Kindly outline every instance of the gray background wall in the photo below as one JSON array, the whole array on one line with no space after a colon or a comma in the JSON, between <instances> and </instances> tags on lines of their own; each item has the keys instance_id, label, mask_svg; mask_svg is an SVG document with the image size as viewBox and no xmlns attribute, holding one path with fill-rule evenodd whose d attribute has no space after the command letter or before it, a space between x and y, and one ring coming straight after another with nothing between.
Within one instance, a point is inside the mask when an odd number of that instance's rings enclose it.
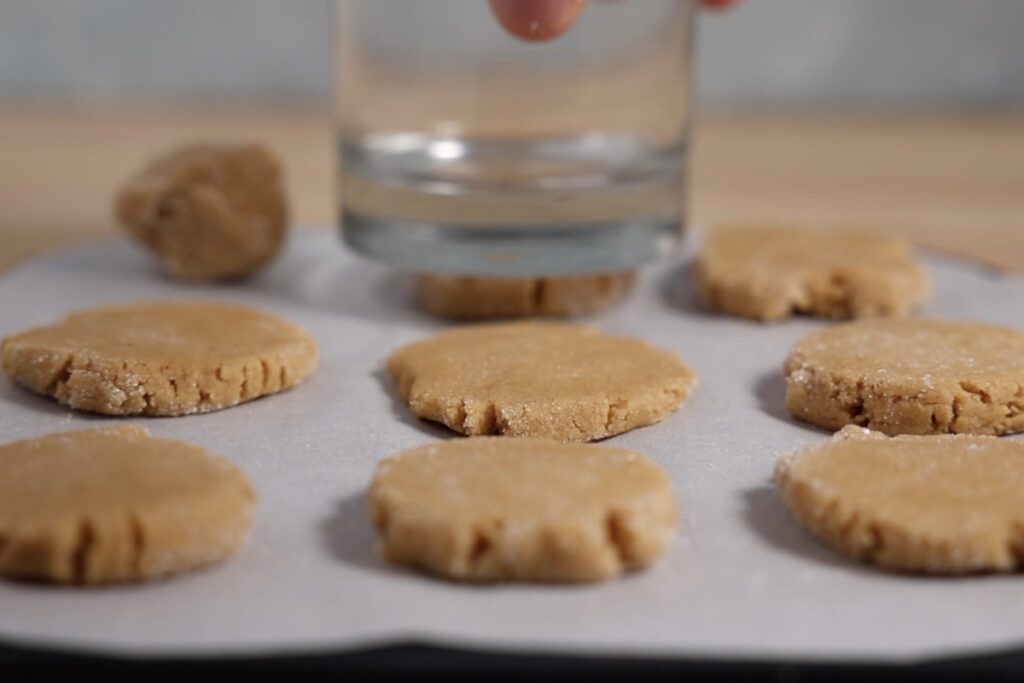
<instances>
[{"instance_id":1,"label":"gray background wall","mask_svg":"<svg viewBox=\"0 0 1024 683\"><path fill-rule=\"evenodd\" d=\"M0 100L111 101L280 101L299 104L328 103L331 85L330 0L0 0ZM699 29L699 88L703 101L718 104L811 104L1003 106L1024 104L1024 0L748 0L737 10L722 16L704 16Z\"/></svg>"}]
</instances>

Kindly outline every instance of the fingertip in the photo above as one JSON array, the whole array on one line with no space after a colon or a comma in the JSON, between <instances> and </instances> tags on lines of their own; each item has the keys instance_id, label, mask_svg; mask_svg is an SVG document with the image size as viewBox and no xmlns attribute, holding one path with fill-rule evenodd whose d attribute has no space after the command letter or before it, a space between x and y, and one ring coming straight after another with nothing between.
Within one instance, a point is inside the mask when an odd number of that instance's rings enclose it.
<instances>
[{"instance_id":1,"label":"fingertip","mask_svg":"<svg viewBox=\"0 0 1024 683\"><path fill-rule=\"evenodd\" d=\"M489 0L492 11L503 27L510 33L520 39L539 42L553 39L565 33L576 21L588 0Z\"/></svg>"},{"instance_id":2,"label":"fingertip","mask_svg":"<svg viewBox=\"0 0 1024 683\"><path fill-rule=\"evenodd\" d=\"M706 9L719 10L725 9L737 3L739 0L700 0L701 6Z\"/></svg>"}]
</instances>

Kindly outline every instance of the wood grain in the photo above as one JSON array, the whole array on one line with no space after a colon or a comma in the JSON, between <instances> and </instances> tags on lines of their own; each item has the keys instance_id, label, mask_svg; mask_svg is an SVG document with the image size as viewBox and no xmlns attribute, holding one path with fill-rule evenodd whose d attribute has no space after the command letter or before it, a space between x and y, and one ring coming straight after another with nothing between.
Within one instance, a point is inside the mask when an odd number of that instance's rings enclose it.
<instances>
[{"instance_id":1,"label":"wood grain","mask_svg":"<svg viewBox=\"0 0 1024 683\"><path fill-rule=\"evenodd\" d=\"M922 244L973 257L993 266L1024 273L1024 112L1002 115L905 113L882 116L764 113L702 115L696 126L691 180L692 222L703 226L736 222L796 222L825 227L859 225L907 234ZM263 140L284 158L295 223L329 228L335 216L334 162L331 117L319 112L208 111L71 111L9 108L0 110L0 269L46 247L119 234L111 215L111 201L118 185L155 153L180 143L198 140Z\"/></svg>"}]
</instances>

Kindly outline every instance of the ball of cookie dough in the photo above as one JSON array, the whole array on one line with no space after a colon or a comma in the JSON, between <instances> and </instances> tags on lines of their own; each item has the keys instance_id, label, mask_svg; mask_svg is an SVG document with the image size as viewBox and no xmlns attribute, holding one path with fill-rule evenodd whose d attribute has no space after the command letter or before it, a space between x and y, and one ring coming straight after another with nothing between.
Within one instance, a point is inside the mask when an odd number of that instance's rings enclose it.
<instances>
[{"instance_id":1,"label":"ball of cookie dough","mask_svg":"<svg viewBox=\"0 0 1024 683\"><path fill-rule=\"evenodd\" d=\"M1024 443L990 436L944 435L890 437L849 425L829 440L782 457L775 466L775 486L789 510L809 530L835 548L853 558L894 570L943 574L988 571L1011 571L1021 569L1024 534Z\"/></svg>"},{"instance_id":2,"label":"ball of cookie dough","mask_svg":"<svg viewBox=\"0 0 1024 683\"><path fill-rule=\"evenodd\" d=\"M233 463L186 442L152 437L148 431L138 426L114 426L51 435L0 446L0 576L78 584L96 584L133 581L163 576L227 559L242 545L251 528L256 496L246 475Z\"/></svg>"},{"instance_id":3,"label":"ball of cookie dough","mask_svg":"<svg viewBox=\"0 0 1024 683\"><path fill-rule=\"evenodd\" d=\"M596 440L661 421L679 407L697 384L697 377L676 353L655 347L640 339L606 335L593 327L547 322L517 322L460 327L442 332L429 339L409 344L397 350L388 360L388 370L397 379L399 393L418 417L438 421L463 434L546 437L564 441Z\"/></svg>"},{"instance_id":4,"label":"ball of cookie dough","mask_svg":"<svg viewBox=\"0 0 1024 683\"><path fill-rule=\"evenodd\" d=\"M517 278L426 274L419 275L416 285L417 302L422 309L436 316L456 320L469 320L537 316L573 316L597 312L617 302L631 290L636 276L632 271L616 273L574 276Z\"/></svg>"},{"instance_id":5,"label":"ball of cookie dough","mask_svg":"<svg viewBox=\"0 0 1024 683\"><path fill-rule=\"evenodd\" d=\"M988 324L922 319L870 319L835 325L809 334L793 347L785 364L787 409L794 417L833 431L851 423L888 434L970 433L1000 435L1024 430L1024 332Z\"/></svg>"},{"instance_id":6,"label":"ball of cookie dough","mask_svg":"<svg viewBox=\"0 0 1024 683\"><path fill-rule=\"evenodd\" d=\"M902 314L926 300L930 293L930 280L926 271L915 262L910 244L905 239L859 230L818 230L801 228L764 226L760 227L737 227L715 230L706 236L693 270L696 290L704 305L711 309L761 321L781 319L795 313L840 319Z\"/></svg>"},{"instance_id":7,"label":"ball of cookie dough","mask_svg":"<svg viewBox=\"0 0 1024 683\"><path fill-rule=\"evenodd\" d=\"M391 562L413 565L448 578L469 581L521 581L574 582L602 580L626 571L650 565L664 552L676 532L677 506L668 476L657 464L636 452L583 444L565 444L545 439L480 437L421 446L388 458L380 464L368 493L373 522L382 535L381 552Z\"/></svg>"},{"instance_id":8,"label":"ball of cookie dough","mask_svg":"<svg viewBox=\"0 0 1024 683\"><path fill-rule=\"evenodd\" d=\"M250 275L271 262L280 250L286 233L288 216L280 162L265 148L258 145L196 145L170 153L156 160L128 182L116 199L116 213L123 226L154 253L166 269L177 277L193 280L233 279Z\"/></svg>"}]
</instances>

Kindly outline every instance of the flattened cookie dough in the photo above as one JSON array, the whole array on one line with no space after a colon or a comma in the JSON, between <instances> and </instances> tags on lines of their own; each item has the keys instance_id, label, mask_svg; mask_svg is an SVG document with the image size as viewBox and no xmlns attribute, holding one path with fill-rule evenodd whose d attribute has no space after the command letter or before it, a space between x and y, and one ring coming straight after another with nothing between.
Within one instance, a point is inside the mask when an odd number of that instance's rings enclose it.
<instances>
[{"instance_id":1,"label":"flattened cookie dough","mask_svg":"<svg viewBox=\"0 0 1024 683\"><path fill-rule=\"evenodd\" d=\"M367 495L374 525L380 530L382 555L391 562L414 565L448 578L470 581L541 581L545 582L596 581L651 564L668 546L676 531L677 508L670 481L663 470L644 456L625 450L582 444L565 444L545 439L510 439L479 437L418 447L382 461Z\"/></svg>"},{"instance_id":2,"label":"flattened cookie dough","mask_svg":"<svg viewBox=\"0 0 1024 683\"><path fill-rule=\"evenodd\" d=\"M833 431L851 423L891 435L942 433L1005 434L1024 430L1024 332L986 324L919 319L878 319L845 323L813 332L795 345L786 362L786 407L794 417Z\"/></svg>"},{"instance_id":3,"label":"flattened cookie dough","mask_svg":"<svg viewBox=\"0 0 1024 683\"><path fill-rule=\"evenodd\" d=\"M471 320L534 316L568 316L588 314L601 310L618 301L631 290L635 280L635 274L631 271L618 273L560 277L510 278L423 274L417 278L416 295L419 306L427 312L440 317L458 320Z\"/></svg>"},{"instance_id":4,"label":"flattened cookie dough","mask_svg":"<svg viewBox=\"0 0 1024 683\"><path fill-rule=\"evenodd\" d=\"M832 318L853 318L869 316L902 314L927 299L931 291L930 280L925 270L914 261L911 246L906 240L862 231L844 230L819 230L779 227L739 227L712 231L706 237L694 267L695 287L704 304L711 309L759 320L775 320L799 313Z\"/></svg>"},{"instance_id":5,"label":"flattened cookie dough","mask_svg":"<svg viewBox=\"0 0 1024 683\"><path fill-rule=\"evenodd\" d=\"M310 335L294 324L256 310L210 302L151 302L94 309L71 314L64 321L5 338L2 343L2 368L15 382L76 409L112 415L170 416L217 410L295 386L311 374L317 361L317 345Z\"/></svg>"},{"instance_id":6,"label":"flattened cookie dough","mask_svg":"<svg viewBox=\"0 0 1024 683\"><path fill-rule=\"evenodd\" d=\"M849 425L828 441L780 458L775 469L775 485L788 508L803 525L838 550L854 558L896 570L942 574L1017 570L1024 561L1024 442L987 436L949 435L888 437Z\"/></svg>"},{"instance_id":7,"label":"flattened cookie dough","mask_svg":"<svg viewBox=\"0 0 1024 683\"><path fill-rule=\"evenodd\" d=\"M179 277L192 280L231 279L246 276L265 266L277 255L286 234L288 213L280 162L261 145L193 145L160 157L129 181L117 198L116 212L124 227L155 254L167 270Z\"/></svg>"},{"instance_id":8,"label":"flattened cookie dough","mask_svg":"<svg viewBox=\"0 0 1024 683\"><path fill-rule=\"evenodd\" d=\"M609 336L592 327L553 323L522 322L464 327L441 332L432 338L402 347L389 358L388 369L397 380L400 394L418 417L445 423L451 429L467 435L496 434L547 437L563 441L584 441L602 438L661 421L684 401L696 384L696 376L677 355L637 339Z\"/></svg>"},{"instance_id":9,"label":"flattened cookie dough","mask_svg":"<svg viewBox=\"0 0 1024 683\"><path fill-rule=\"evenodd\" d=\"M147 430L134 426L116 426L50 435L0 446L0 576L65 583L94 584L142 580L192 569L228 558L241 546L250 531L256 497L245 474L232 463L187 442L152 437Z\"/></svg>"}]
</instances>

